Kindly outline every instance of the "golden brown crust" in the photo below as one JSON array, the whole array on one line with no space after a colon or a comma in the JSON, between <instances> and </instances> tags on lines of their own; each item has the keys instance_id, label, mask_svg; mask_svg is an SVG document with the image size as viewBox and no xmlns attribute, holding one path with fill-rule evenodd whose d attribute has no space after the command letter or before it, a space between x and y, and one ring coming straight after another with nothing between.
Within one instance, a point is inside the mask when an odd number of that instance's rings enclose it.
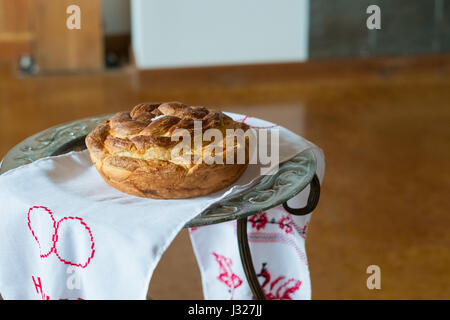
<instances>
[{"instance_id":1,"label":"golden brown crust","mask_svg":"<svg viewBox=\"0 0 450 320\"><path fill-rule=\"evenodd\" d=\"M202 107L191 107L178 102L168 103L143 103L135 106L131 112L119 112L109 119L103 122L86 137L86 144L89 150L92 161L105 181L115 188L123 192L137 196L164 199L196 197L218 191L230 185L240 177L247 167L248 163L248 141L242 146L234 142L231 146L226 144L225 139L222 143L224 160L226 150L232 148L236 153L238 148L245 148L245 164L207 164L203 161L188 163L180 161L172 156L172 149L180 142L172 140L172 136L178 135L176 129L186 129L193 137L194 129L194 120L201 121L203 131L213 128L219 130L225 135L227 129L248 129L247 125L234 121L223 113ZM200 154L200 160L203 160L202 155L209 142L203 142L200 149L192 151L191 158L196 154Z\"/></svg>"}]
</instances>

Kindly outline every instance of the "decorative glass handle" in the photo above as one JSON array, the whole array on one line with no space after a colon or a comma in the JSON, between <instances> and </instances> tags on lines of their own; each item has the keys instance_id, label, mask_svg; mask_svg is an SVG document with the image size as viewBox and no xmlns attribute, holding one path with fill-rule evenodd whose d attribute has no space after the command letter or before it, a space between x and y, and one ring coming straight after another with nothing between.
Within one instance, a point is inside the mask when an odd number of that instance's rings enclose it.
<instances>
[{"instance_id":1,"label":"decorative glass handle","mask_svg":"<svg viewBox=\"0 0 450 320\"><path fill-rule=\"evenodd\" d=\"M307 205L303 208L290 208L287 203L287 201L283 203L283 206L286 211L294 215L301 216L311 213L314 210L318 203L320 196L320 182L316 174L314 174L314 176L310 184L310 193L307 201Z\"/></svg>"}]
</instances>

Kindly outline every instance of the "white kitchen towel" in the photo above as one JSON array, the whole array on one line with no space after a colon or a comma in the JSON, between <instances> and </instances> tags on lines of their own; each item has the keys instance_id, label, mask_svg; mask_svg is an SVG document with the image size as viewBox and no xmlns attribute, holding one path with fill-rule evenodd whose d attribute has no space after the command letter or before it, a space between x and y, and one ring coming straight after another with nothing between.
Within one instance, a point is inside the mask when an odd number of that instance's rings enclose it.
<instances>
[{"instance_id":1,"label":"white kitchen towel","mask_svg":"<svg viewBox=\"0 0 450 320\"><path fill-rule=\"evenodd\" d=\"M32 163L10 171L0 176L0 294L7 299L145 299L149 282L154 269L166 248L184 225L210 205L226 195L236 192L252 182L259 174L258 166L251 166L233 187L210 195L191 199L175 200L160 200L139 198L119 192L105 183L92 164L88 154L85 150L60 156L41 159ZM323 153L311 143L287 130L264 121L231 113L232 118L241 120L257 128L264 127L279 131L280 163L307 149L312 149L317 153L318 170L323 172ZM267 260L267 270L272 267L271 260ZM222 259L220 253L217 249L217 260ZM216 228L228 227L220 223ZM258 259L255 266L262 265ZM279 260L275 255L273 260Z\"/></svg>"},{"instance_id":2,"label":"white kitchen towel","mask_svg":"<svg viewBox=\"0 0 450 320\"><path fill-rule=\"evenodd\" d=\"M260 284L267 298L272 300L309 300L311 296L311 288L307 258L305 250L305 240L310 218L310 214L303 216L294 216L288 213L281 205L248 218L248 237L254 265ZM246 279L238 249L236 220L215 225L191 228L190 233L191 240L201 273L203 290L205 299L223 299L250 300L254 298ZM296 199L300 200L298 207L304 206L306 194L302 192Z\"/></svg>"}]
</instances>

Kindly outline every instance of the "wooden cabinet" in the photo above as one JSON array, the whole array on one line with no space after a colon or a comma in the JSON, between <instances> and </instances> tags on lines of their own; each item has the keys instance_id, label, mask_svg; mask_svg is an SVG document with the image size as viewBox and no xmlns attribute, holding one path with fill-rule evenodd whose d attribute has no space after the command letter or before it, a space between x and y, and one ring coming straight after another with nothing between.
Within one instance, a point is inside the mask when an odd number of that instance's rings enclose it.
<instances>
[{"instance_id":1,"label":"wooden cabinet","mask_svg":"<svg viewBox=\"0 0 450 320\"><path fill-rule=\"evenodd\" d=\"M68 71L97 70L103 68L103 35L101 21L101 7L100 0L34 0L36 4L35 15L35 44L33 52L39 69L43 72ZM78 5L80 8L80 18L81 20L80 29L69 29L66 24L67 19L71 15L66 12L67 7L71 5Z\"/></svg>"},{"instance_id":2,"label":"wooden cabinet","mask_svg":"<svg viewBox=\"0 0 450 320\"><path fill-rule=\"evenodd\" d=\"M32 9L33 5L33 0L0 0L0 61L7 61L16 59L21 55L31 53L33 35L32 31L33 25Z\"/></svg>"},{"instance_id":3,"label":"wooden cabinet","mask_svg":"<svg viewBox=\"0 0 450 320\"><path fill-rule=\"evenodd\" d=\"M30 54L35 60L40 72L47 73L70 71L101 70L103 66L103 36L101 14L101 0L0 0L0 60L11 59L17 59L24 54ZM67 18L71 15L66 12L69 5L77 5L80 9L81 29L69 29L66 24Z\"/></svg>"}]
</instances>

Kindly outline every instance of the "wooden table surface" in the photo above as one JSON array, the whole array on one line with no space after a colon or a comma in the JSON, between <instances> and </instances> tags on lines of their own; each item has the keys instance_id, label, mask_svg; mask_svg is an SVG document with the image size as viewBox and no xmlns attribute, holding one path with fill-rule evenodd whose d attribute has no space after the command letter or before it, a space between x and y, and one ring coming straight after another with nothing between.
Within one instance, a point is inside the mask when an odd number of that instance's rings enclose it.
<instances>
[{"instance_id":1,"label":"wooden table surface","mask_svg":"<svg viewBox=\"0 0 450 320\"><path fill-rule=\"evenodd\" d=\"M129 109L137 102L179 100L189 104L215 106L224 110L260 117L280 124L314 142L324 150L326 158L326 171L320 202L313 215L307 241L307 246L312 282L312 298L320 299L450 299L450 293L450 67L450 56L312 62L304 64L204 68L137 72L131 68L101 73L23 77L17 77L11 65L0 65L0 156L26 137L50 126L80 118ZM200 278L187 233L183 230L165 254L152 279L150 294L153 299L202 298ZM366 268L374 264L381 267L381 290L368 290Z\"/></svg>"}]
</instances>

